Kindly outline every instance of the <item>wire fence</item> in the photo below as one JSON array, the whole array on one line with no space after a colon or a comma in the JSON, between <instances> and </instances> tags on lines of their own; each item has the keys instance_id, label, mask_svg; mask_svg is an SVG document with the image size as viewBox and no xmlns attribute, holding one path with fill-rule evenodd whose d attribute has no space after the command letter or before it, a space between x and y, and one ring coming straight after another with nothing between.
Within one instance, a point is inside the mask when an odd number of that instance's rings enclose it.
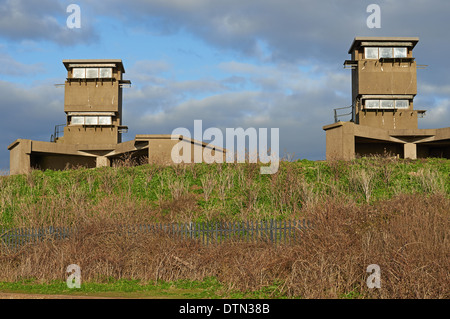
<instances>
[{"instance_id":1,"label":"wire fence","mask_svg":"<svg viewBox=\"0 0 450 319\"><path fill-rule=\"evenodd\" d=\"M303 231L312 228L312 223L308 220L287 220L283 221L271 220L264 221L228 222L204 222L178 223L165 224L161 223L133 225L119 225L113 229L119 234L127 233L125 234L136 236L147 233L160 234L164 234L175 239L184 240L197 240L205 244L209 244L220 243L229 240L250 242L261 241L269 242L275 244L280 243L294 243L299 241ZM0 227L0 244L2 248L15 249L19 248L26 244L31 244L41 242L45 240L64 240L68 239L76 233L77 228L61 227L50 227L44 227L27 229L21 228L8 229Z\"/></svg>"}]
</instances>

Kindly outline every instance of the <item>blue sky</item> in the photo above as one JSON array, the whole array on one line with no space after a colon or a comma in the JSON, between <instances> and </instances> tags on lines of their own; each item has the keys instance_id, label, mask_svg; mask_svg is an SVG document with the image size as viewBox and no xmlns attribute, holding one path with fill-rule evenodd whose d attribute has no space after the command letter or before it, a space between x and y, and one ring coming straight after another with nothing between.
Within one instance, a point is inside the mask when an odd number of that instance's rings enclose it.
<instances>
[{"instance_id":1,"label":"blue sky","mask_svg":"<svg viewBox=\"0 0 450 319\"><path fill-rule=\"evenodd\" d=\"M124 91L124 124L130 128L124 139L131 140L137 134L169 134L179 126L192 130L195 118L203 120L203 127L280 128L280 152L299 158L325 159L325 133L322 126L333 122L333 108L351 105L351 87L350 70L343 70L343 61L349 58L347 52L355 36L416 36L421 39L414 52L418 64L429 65L425 70L418 70L418 92L414 107L427 110L427 116L419 122L419 128L448 127L450 120L450 60L450 37L447 26L450 2L446 0L386 0L376 1L332 0L311 1L297 0L191 0L69 1L47 0L40 1L0 0L0 112L0 170L9 170L8 145L18 138L48 141L55 125L65 122L63 88L56 88L53 84L64 83L66 73L62 60L84 58L118 58L123 60L126 72L124 77L132 81L132 86ZM81 7L81 29L68 29L66 7L73 2ZM381 7L381 29L368 29L366 7L373 2Z\"/></svg>"}]
</instances>

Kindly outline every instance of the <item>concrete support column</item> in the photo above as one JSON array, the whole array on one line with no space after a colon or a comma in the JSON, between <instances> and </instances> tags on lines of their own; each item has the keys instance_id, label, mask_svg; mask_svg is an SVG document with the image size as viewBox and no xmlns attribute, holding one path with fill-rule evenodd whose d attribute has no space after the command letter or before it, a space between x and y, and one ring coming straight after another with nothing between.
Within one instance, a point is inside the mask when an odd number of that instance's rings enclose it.
<instances>
[{"instance_id":1,"label":"concrete support column","mask_svg":"<svg viewBox=\"0 0 450 319\"><path fill-rule=\"evenodd\" d=\"M417 145L414 143L405 143L404 146L404 158L407 159L417 159Z\"/></svg>"},{"instance_id":2,"label":"concrete support column","mask_svg":"<svg viewBox=\"0 0 450 319\"><path fill-rule=\"evenodd\" d=\"M18 139L12 144L7 148L10 152L10 175L25 174L29 172L31 168L31 140Z\"/></svg>"},{"instance_id":3,"label":"concrete support column","mask_svg":"<svg viewBox=\"0 0 450 319\"><path fill-rule=\"evenodd\" d=\"M108 157L104 156L98 156L96 159L96 167L101 167L110 166L110 159Z\"/></svg>"},{"instance_id":4,"label":"concrete support column","mask_svg":"<svg viewBox=\"0 0 450 319\"><path fill-rule=\"evenodd\" d=\"M354 123L337 123L324 127L326 131L326 160L351 160L355 158L355 142Z\"/></svg>"}]
</instances>

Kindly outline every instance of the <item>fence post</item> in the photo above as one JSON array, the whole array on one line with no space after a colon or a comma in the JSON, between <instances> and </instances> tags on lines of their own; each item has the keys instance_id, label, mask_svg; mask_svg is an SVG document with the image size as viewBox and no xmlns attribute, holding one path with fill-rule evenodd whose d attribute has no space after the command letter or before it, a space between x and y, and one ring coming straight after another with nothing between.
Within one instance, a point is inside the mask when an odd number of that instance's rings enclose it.
<instances>
[{"instance_id":1,"label":"fence post","mask_svg":"<svg viewBox=\"0 0 450 319\"><path fill-rule=\"evenodd\" d=\"M273 219L271 219L270 222L270 231L269 229L270 242L272 243L274 242L273 233Z\"/></svg>"}]
</instances>

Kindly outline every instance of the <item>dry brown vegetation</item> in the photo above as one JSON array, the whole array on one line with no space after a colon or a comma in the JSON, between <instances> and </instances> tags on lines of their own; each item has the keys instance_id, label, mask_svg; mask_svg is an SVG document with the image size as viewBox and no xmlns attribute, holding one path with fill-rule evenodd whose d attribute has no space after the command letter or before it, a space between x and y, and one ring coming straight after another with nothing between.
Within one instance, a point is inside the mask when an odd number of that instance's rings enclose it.
<instances>
[{"instance_id":1,"label":"dry brown vegetation","mask_svg":"<svg viewBox=\"0 0 450 319\"><path fill-rule=\"evenodd\" d=\"M417 178L426 191L407 194L398 189L391 196L371 201L376 181L373 171L364 169L365 174L348 173L348 187L321 178L320 172L313 176L318 183L332 185L320 192L314 191L311 180L306 180L293 169L266 179L274 193L269 196L264 193L265 185L250 182L259 177L257 167L232 173L221 167L220 177L213 178L212 172L192 177L200 182L192 186L186 180L173 178L163 174L157 184L165 185L170 197L165 196L161 187L156 200L158 206L150 207L147 202L134 200L131 184L124 183L124 193L114 193L115 182L113 171L104 171L99 188L109 195L90 202L85 193L73 185L62 184L59 192L68 193L67 197L56 197L47 205L32 205L22 201L22 225L43 225L43 213L52 224L67 224L69 214L80 230L69 239L27 245L16 251L2 250L0 254L0 281L16 281L33 277L43 282L66 279L66 266L77 263L82 269L82 280L102 282L110 278L140 279L144 282L171 281L180 279L199 280L214 276L228 289L251 291L275 285L278 295L312 298L450 298L449 265L449 223L450 199L445 190L446 178L427 168L420 169L408 178ZM262 197L274 207L287 211L286 218L302 216L314 221L314 229L304 232L301 243L276 245L262 242L228 242L206 246L194 240L176 240L165 235L145 234L134 236L117 231L117 221L133 224L154 221L155 216L164 221L189 220L196 216L199 200L208 203L214 198L222 199L213 206L206 205L204 217L214 219L227 204L223 201L228 198L233 206L229 193L236 182L243 197L238 199L240 203L241 219L254 217L251 212L261 208ZM378 264L381 269L381 289L368 289L366 267L371 264ZM379 171L382 183L392 183L393 172L383 166ZM331 166L331 175L337 180L344 177L343 169ZM174 176L184 176L190 168L180 166L174 170ZM150 183L161 171L147 175L146 183ZM351 190L360 190L360 196L351 196ZM87 187L94 187L94 182L87 180ZM204 192L194 192L198 188Z\"/></svg>"}]
</instances>

